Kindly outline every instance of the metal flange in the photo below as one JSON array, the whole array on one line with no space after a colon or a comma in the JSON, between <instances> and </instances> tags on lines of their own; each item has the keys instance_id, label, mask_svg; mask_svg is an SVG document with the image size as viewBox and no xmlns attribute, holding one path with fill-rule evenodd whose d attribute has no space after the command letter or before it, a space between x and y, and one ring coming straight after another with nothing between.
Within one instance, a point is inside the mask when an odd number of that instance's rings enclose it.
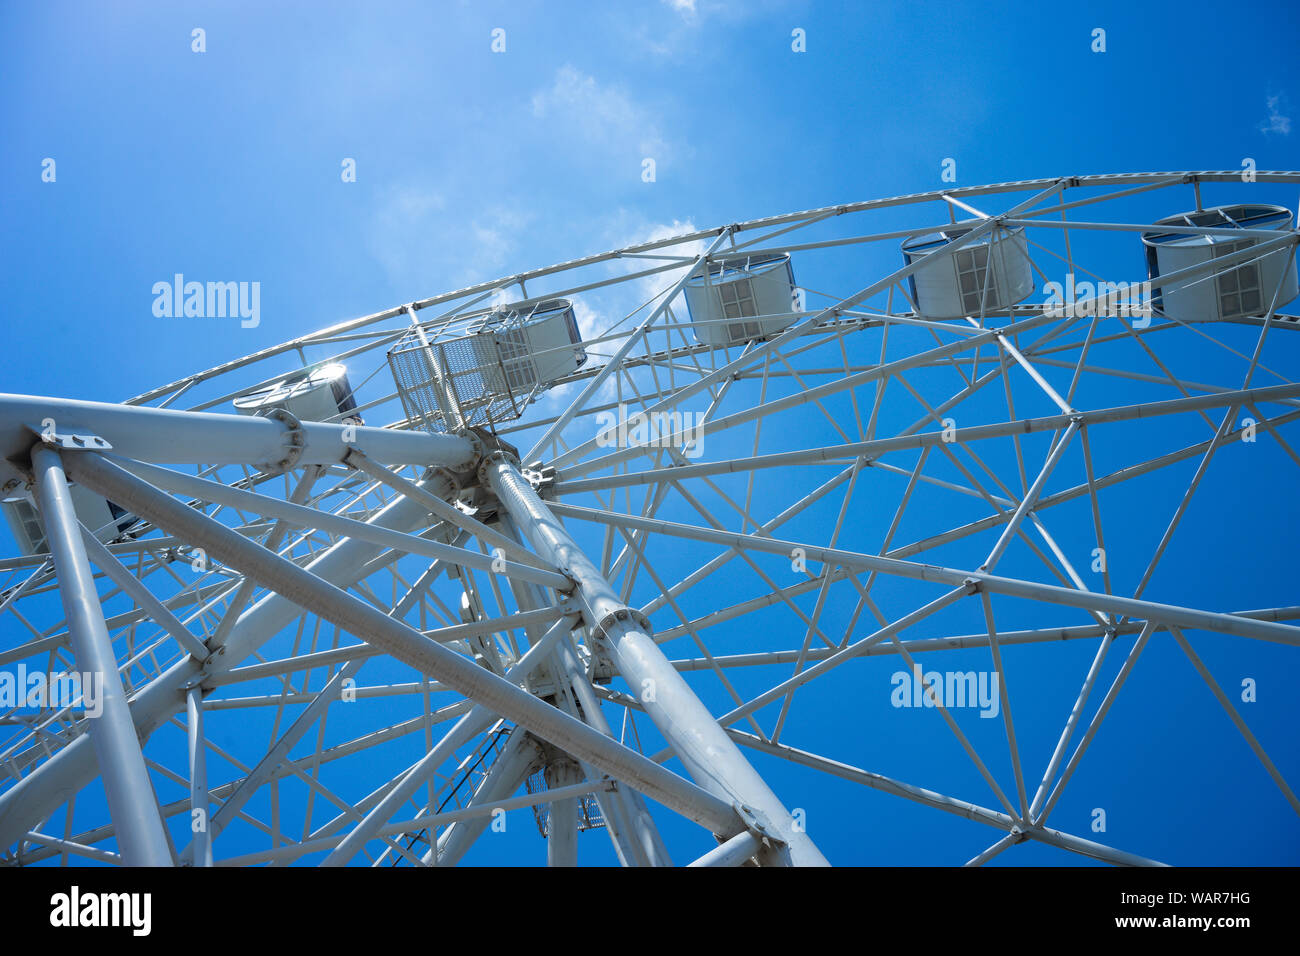
<instances>
[{"instance_id":1,"label":"metal flange","mask_svg":"<svg viewBox=\"0 0 1300 956\"><path fill-rule=\"evenodd\" d=\"M485 488L489 486L487 475L488 469L497 463L504 462L519 468L519 460L517 456L501 448L497 448L488 452L480 461L476 473L479 484Z\"/></svg>"},{"instance_id":2,"label":"metal flange","mask_svg":"<svg viewBox=\"0 0 1300 956\"><path fill-rule=\"evenodd\" d=\"M607 641L610 630L620 622L632 621L649 636L654 636L649 621L641 612L633 608L625 606L608 614L598 622L591 632L594 639L598 641Z\"/></svg>"},{"instance_id":3,"label":"metal flange","mask_svg":"<svg viewBox=\"0 0 1300 956\"><path fill-rule=\"evenodd\" d=\"M90 451L112 451L112 445L105 439L97 435L86 433L60 433L46 430L40 433L42 443L61 450Z\"/></svg>"},{"instance_id":4,"label":"metal flange","mask_svg":"<svg viewBox=\"0 0 1300 956\"><path fill-rule=\"evenodd\" d=\"M277 421L285 426L286 451L284 457L274 463L259 463L254 466L266 474L281 474L293 468L301 457L305 444L305 434L300 420L284 408L274 408L257 412L258 416Z\"/></svg>"}]
</instances>

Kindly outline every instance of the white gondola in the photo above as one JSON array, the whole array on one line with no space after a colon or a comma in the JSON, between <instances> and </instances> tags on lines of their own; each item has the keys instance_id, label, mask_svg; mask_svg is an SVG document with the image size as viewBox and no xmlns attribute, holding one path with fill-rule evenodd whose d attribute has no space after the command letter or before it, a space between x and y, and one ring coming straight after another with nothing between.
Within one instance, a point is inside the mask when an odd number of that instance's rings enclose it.
<instances>
[{"instance_id":1,"label":"white gondola","mask_svg":"<svg viewBox=\"0 0 1300 956\"><path fill-rule=\"evenodd\" d=\"M695 337L702 345L727 346L770 337L789 327L795 319L795 283L789 254L756 254L724 258L711 263L707 273L692 277L685 285L685 295Z\"/></svg>"},{"instance_id":2,"label":"white gondola","mask_svg":"<svg viewBox=\"0 0 1300 956\"><path fill-rule=\"evenodd\" d=\"M509 386L513 391L526 393L535 387L545 387L580 368L587 360L572 303L562 298L502 306L469 325L467 330L472 334L491 332L499 359Z\"/></svg>"},{"instance_id":3,"label":"white gondola","mask_svg":"<svg viewBox=\"0 0 1300 956\"><path fill-rule=\"evenodd\" d=\"M910 292L919 314L929 319L954 319L1003 311L1026 298L1035 288L1024 229L999 229L946 255L938 255L947 245L969 232L965 227L909 238L901 246L906 264L922 261L909 278Z\"/></svg>"},{"instance_id":4,"label":"white gondola","mask_svg":"<svg viewBox=\"0 0 1300 956\"><path fill-rule=\"evenodd\" d=\"M240 414L252 415L263 414L274 409L283 409L301 421L338 422L355 410L356 402L343 365L335 363L296 372L272 384L251 391L234 399L233 405Z\"/></svg>"},{"instance_id":5,"label":"white gondola","mask_svg":"<svg viewBox=\"0 0 1300 956\"><path fill-rule=\"evenodd\" d=\"M119 536L136 523L137 518L120 507L82 486L69 482L68 488L75 512L79 520L101 540L107 542ZM45 531L37 508L29 497L15 497L0 502L0 508L12 535L22 553L29 556L47 552Z\"/></svg>"},{"instance_id":6,"label":"white gondola","mask_svg":"<svg viewBox=\"0 0 1300 956\"><path fill-rule=\"evenodd\" d=\"M464 426L482 426L517 418L540 393L585 364L587 358L571 301L564 299L545 299L501 306L470 321L463 336L431 341L423 328L415 324L387 355L408 420L434 431L455 430Z\"/></svg>"},{"instance_id":7,"label":"white gondola","mask_svg":"<svg viewBox=\"0 0 1300 956\"><path fill-rule=\"evenodd\" d=\"M1158 277L1234 253L1265 241L1259 237L1241 237L1152 231L1143 233L1154 305L1170 318L1183 321L1227 321L1265 314L1276 292L1278 308L1294 299L1298 293L1295 247L1279 249L1258 259L1219 269L1207 276L1158 286ZM1190 226L1221 229L1243 229L1285 232L1291 229L1293 215L1282 205L1236 204L1189 212L1158 220L1156 226Z\"/></svg>"}]
</instances>

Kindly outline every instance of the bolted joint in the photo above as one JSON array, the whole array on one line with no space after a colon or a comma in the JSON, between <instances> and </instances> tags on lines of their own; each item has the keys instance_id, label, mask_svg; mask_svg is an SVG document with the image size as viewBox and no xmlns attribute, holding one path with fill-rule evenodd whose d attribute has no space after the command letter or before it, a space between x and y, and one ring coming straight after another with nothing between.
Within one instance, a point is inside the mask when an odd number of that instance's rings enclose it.
<instances>
[{"instance_id":1,"label":"bolted joint","mask_svg":"<svg viewBox=\"0 0 1300 956\"><path fill-rule=\"evenodd\" d=\"M765 848L784 847L787 841L781 837L775 826L771 822L761 811L738 801L733 803L733 807L744 825L746 830L755 836Z\"/></svg>"},{"instance_id":2,"label":"bolted joint","mask_svg":"<svg viewBox=\"0 0 1300 956\"><path fill-rule=\"evenodd\" d=\"M487 468L500 461L505 461L519 468L520 456L517 448L493 434L479 427L468 426L455 432L470 443L474 452L474 464L468 469L462 485L476 484L487 487Z\"/></svg>"},{"instance_id":3,"label":"bolted joint","mask_svg":"<svg viewBox=\"0 0 1300 956\"><path fill-rule=\"evenodd\" d=\"M305 444L305 434L300 420L285 408L274 408L259 412L257 416L273 420L282 424L285 429L283 438L285 449L283 457L273 462L255 464L255 468L267 474L282 474L294 468L301 457Z\"/></svg>"},{"instance_id":4,"label":"bolted joint","mask_svg":"<svg viewBox=\"0 0 1300 956\"><path fill-rule=\"evenodd\" d=\"M554 466L544 465L540 462L536 462L521 469L521 474L533 487L542 499L553 499L554 495L553 488L557 479L557 472Z\"/></svg>"},{"instance_id":5,"label":"bolted joint","mask_svg":"<svg viewBox=\"0 0 1300 956\"><path fill-rule=\"evenodd\" d=\"M431 485L436 478L446 482L448 487L447 493L439 497L456 498L463 489L462 475L442 466L431 466L424 472L423 479L426 487Z\"/></svg>"},{"instance_id":6,"label":"bolted joint","mask_svg":"<svg viewBox=\"0 0 1300 956\"><path fill-rule=\"evenodd\" d=\"M44 446L57 450L84 451L112 451L112 445L105 439L97 435L86 433L64 433L46 430L39 433L39 438Z\"/></svg>"},{"instance_id":7,"label":"bolted joint","mask_svg":"<svg viewBox=\"0 0 1300 956\"><path fill-rule=\"evenodd\" d=\"M598 622L591 632L593 639L599 642L607 642L611 631L621 623L632 622L649 636L654 636L647 618L638 610L625 606L608 614Z\"/></svg>"},{"instance_id":8,"label":"bolted joint","mask_svg":"<svg viewBox=\"0 0 1300 956\"><path fill-rule=\"evenodd\" d=\"M483 436L478 430L467 427L456 431L455 434L469 442L474 451L474 461L481 461L491 450L489 446L484 440Z\"/></svg>"},{"instance_id":9,"label":"bolted joint","mask_svg":"<svg viewBox=\"0 0 1300 956\"><path fill-rule=\"evenodd\" d=\"M492 450L482 457L477 470L478 483L485 487L489 487L488 472L499 463L506 463L518 468L519 464L518 457L503 449L498 448Z\"/></svg>"}]
</instances>

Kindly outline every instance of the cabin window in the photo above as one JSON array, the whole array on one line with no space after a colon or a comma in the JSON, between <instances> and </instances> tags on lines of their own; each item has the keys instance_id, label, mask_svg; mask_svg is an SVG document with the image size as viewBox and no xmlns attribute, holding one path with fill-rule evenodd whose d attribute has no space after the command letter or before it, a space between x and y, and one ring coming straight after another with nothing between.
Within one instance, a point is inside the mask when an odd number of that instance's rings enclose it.
<instances>
[{"instance_id":1,"label":"cabin window","mask_svg":"<svg viewBox=\"0 0 1300 956\"><path fill-rule=\"evenodd\" d=\"M734 280L718 285L718 290L725 318L730 319L752 317L758 314L753 294L751 281L747 278ZM743 323L748 325L753 323Z\"/></svg>"},{"instance_id":2,"label":"cabin window","mask_svg":"<svg viewBox=\"0 0 1300 956\"><path fill-rule=\"evenodd\" d=\"M954 255L954 261L957 272L958 287L961 295L963 308L967 314L976 315L983 309L996 308L998 300L996 272L988 268L990 245L984 244L971 249L958 250ZM987 278L987 297L984 293Z\"/></svg>"},{"instance_id":3,"label":"cabin window","mask_svg":"<svg viewBox=\"0 0 1300 956\"><path fill-rule=\"evenodd\" d=\"M1221 316L1226 317L1257 314L1262 309L1262 296L1258 263L1245 263L1218 274L1217 281ZM1245 249L1254 243L1248 240L1214 242L1214 257L1219 258Z\"/></svg>"}]
</instances>

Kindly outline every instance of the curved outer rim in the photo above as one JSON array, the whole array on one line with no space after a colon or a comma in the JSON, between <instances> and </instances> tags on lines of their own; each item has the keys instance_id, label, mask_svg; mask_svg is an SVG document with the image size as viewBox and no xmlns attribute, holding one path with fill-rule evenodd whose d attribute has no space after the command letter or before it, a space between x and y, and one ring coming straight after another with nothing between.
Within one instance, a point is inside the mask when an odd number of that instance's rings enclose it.
<instances>
[{"instance_id":1,"label":"curved outer rim","mask_svg":"<svg viewBox=\"0 0 1300 956\"><path fill-rule=\"evenodd\" d=\"M826 206L719 226L583 257L473 285L342 322L292 340L192 374L129 399L124 404L144 404L190 384L194 384L284 352L307 346L326 338L415 311L577 268L716 236L729 228L735 233L785 224L815 217L829 218L859 211L942 200L945 196L954 197L991 195L1040 189L1062 182L1065 188L1118 185L1141 185L1165 181L1167 185L1184 185L1205 182L1242 182L1243 170L1221 171L1176 171L1055 177L943 189L872 200ZM1254 171L1254 182L1300 184L1300 171Z\"/></svg>"}]
</instances>

